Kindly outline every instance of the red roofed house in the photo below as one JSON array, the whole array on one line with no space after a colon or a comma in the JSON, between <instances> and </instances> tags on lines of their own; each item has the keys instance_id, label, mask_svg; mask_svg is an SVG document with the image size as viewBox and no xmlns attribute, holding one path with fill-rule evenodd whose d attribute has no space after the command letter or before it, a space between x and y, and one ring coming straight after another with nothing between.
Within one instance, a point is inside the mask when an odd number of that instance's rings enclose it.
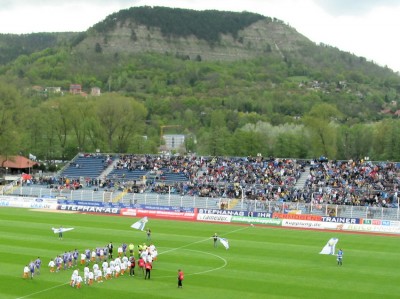
<instances>
[{"instance_id":1,"label":"red roofed house","mask_svg":"<svg viewBox=\"0 0 400 299\"><path fill-rule=\"evenodd\" d=\"M82 92L82 86L79 84L70 84L70 87L69 92L73 94L81 94Z\"/></svg>"},{"instance_id":2,"label":"red roofed house","mask_svg":"<svg viewBox=\"0 0 400 299\"><path fill-rule=\"evenodd\" d=\"M7 156L9 157L0 156L0 167L10 169L10 172L16 172L22 170L27 170L38 164L38 163L22 156Z\"/></svg>"}]
</instances>

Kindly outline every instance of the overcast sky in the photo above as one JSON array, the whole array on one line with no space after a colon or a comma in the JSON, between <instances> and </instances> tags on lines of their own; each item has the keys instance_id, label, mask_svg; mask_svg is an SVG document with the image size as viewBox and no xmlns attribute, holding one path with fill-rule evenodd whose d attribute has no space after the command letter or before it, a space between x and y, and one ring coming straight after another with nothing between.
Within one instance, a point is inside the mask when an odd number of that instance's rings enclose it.
<instances>
[{"instance_id":1,"label":"overcast sky","mask_svg":"<svg viewBox=\"0 0 400 299\"><path fill-rule=\"evenodd\" d=\"M95 0L0 0L0 33L15 33L84 31L110 14L134 6L163 6L185 8L200 10L211 9L235 11L246 11L258 13L265 16L278 18L291 26L314 42L327 44L373 61L382 66L387 66L395 71L400 72L400 41L399 37L400 21L400 0L218 0Z\"/></svg>"}]
</instances>

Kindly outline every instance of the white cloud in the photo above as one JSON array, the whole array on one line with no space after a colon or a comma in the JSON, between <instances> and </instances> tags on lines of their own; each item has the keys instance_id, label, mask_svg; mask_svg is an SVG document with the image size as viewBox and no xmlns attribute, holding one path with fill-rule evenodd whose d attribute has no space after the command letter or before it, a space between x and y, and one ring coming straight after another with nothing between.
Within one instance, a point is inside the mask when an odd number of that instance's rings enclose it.
<instances>
[{"instance_id":1,"label":"white cloud","mask_svg":"<svg viewBox=\"0 0 400 299\"><path fill-rule=\"evenodd\" d=\"M314 0L316 5L320 6L327 11L330 15L339 16L358 16L363 15L372 11L378 7L390 7L399 5L399 0L378 0L380 1L372 0L350 0L352 1L346 0Z\"/></svg>"}]
</instances>

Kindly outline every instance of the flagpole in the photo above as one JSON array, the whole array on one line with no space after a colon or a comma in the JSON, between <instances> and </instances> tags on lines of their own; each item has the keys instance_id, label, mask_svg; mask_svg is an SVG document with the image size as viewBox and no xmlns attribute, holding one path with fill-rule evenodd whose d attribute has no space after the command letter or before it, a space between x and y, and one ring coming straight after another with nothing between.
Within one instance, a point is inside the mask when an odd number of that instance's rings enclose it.
<instances>
[{"instance_id":1,"label":"flagpole","mask_svg":"<svg viewBox=\"0 0 400 299\"><path fill-rule=\"evenodd\" d=\"M239 187L241 190L241 210L243 210L244 198L244 194L243 189L241 185L239 185Z\"/></svg>"},{"instance_id":2,"label":"flagpole","mask_svg":"<svg viewBox=\"0 0 400 299\"><path fill-rule=\"evenodd\" d=\"M169 192L168 200L168 204L170 207L171 193L171 187L169 184L168 189L168 194Z\"/></svg>"}]
</instances>

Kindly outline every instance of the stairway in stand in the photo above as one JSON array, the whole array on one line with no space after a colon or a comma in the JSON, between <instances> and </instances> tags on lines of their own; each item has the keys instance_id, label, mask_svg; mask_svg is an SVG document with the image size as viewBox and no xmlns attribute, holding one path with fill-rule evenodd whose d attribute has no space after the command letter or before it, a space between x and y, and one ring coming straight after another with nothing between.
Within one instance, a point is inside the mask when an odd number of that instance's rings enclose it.
<instances>
[{"instance_id":1,"label":"stairway in stand","mask_svg":"<svg viewBox=\"0 0 400 299\"><path fill-rule=\"evenodd\" d=\"M310 166L308 165L304 168L305 170L301 175L297 182L296 183L294 187L297 189L301 189L304 188L306 182L310 174Z\"/></svg>"}]
</instances>

